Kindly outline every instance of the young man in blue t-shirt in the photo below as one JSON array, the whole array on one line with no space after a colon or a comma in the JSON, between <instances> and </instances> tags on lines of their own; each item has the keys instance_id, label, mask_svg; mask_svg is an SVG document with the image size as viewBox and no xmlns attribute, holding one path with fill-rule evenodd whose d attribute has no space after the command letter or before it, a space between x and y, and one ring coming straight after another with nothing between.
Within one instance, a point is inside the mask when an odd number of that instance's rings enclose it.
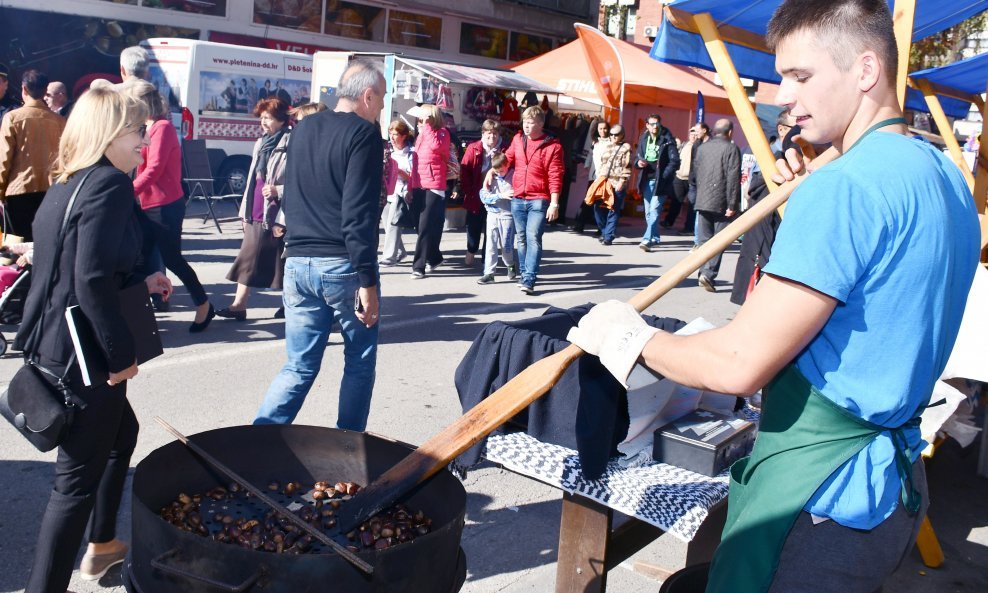
<instances>
[{"instance_id":1,"label":"young man in blue t-shirt","mask_svg":"<svg viewBox=\"0 0 988 593\"><path fill-rule=\"evenodd\" d=\"M764 278L729 325L686 338L649 328L630 306L612 301L598 306L571 332L570 340L600 359L623 382L640 356L646 365L676 382L717 392L747 394L764 387L765 397L760 433L751 457L732 466L727 525L711 569L709 591L870 593L879 588L911 546L927 505L918 420L953 347L977 262L979 229L972 198L958 168L931 146L909 138L896 95L897 50L887 3L883 0L788 0L779 7L767 30L782 80L776 102L789 110L809 144L831 143L843 156L808 177L791 197ZM804 165L791 150L787 162L780 161L778 183L803 172Z\"/></svg>"}]
</instances>

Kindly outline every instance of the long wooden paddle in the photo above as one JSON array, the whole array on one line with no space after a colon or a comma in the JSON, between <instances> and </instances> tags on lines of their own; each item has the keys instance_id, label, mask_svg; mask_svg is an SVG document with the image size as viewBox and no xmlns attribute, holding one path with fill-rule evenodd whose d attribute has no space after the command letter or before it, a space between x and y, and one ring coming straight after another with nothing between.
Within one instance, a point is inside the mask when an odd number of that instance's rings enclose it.
<instances>
[{"instance_id":1,"label":"long wooden paddle","mask_svg":"<svg viewBox=\"0 0 988 593\"><path fill-rule=\"evenodd\" d=\"M577 345L570 346L531 365L446 428L431 438L357 494L337 511L338 524L343 532L351 530L376 513L390 505L414 486L444 468L456 457L551 389L571 363L584 353ZM715 255L723 251L758 222L783 204L803 179L799 177L775 190L713 237L628 301L640 313L692 274ZM815 169L835 160L839 154L832 147L812 162Z\"/></svg>"}]
</instances>

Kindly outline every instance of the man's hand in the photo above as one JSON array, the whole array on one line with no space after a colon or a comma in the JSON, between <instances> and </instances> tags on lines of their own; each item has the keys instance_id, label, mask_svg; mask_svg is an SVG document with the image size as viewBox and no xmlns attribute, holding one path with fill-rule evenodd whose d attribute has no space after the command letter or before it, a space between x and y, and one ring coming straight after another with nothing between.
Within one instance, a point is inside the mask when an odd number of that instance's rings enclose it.
<instances>
[{"instance_id":1,"label":"man's hand","mask_svg":"<svg viewBox=\"0 0 988 593\"><path fill-rule=\"evenodd\" d=\"M546 218L548 222L553 222L559 218L559 203L558 205L559 195L557 194L550 194L550 203L547 209L546 214Z\"/></svg>"},{"instance_id":2,"label":"man's hand","mask_svg":"<svg viewBox=\"0 0 988 593\"><path fill-rule=\"evenodd\" d=\"M378 322L379 316L379 304L377 288L375 285L371 287L362 287L358 289L358 297L361 304L362 310L355 312L358 319L368 328L372 327Z\"/></svg>"},{"instance_id":3,"label":"man's hand","mask_svg":"<svg viewBox=\"0 0 988 593\"><path fill-rule=\"evenodd\" d=\"M568 334L567 339L588 353L600 357L601 363L627 388L627 378L637 361L647 343L659 330L648 325L631 305L614 300L598 304L580 320L578 327L571 329Z\"/></svg>"},{"instance_id":4,"label":"man's hand","mask_svg":"<svg viewBox=\"0 0 988 593\"><path fill-rule=\"evenodd\" d=\"M121 371L115 373L110 371L107 385L114 386L134 377L138 374L138 366L136 362L129 367Z\"/></svg>"},{"instance_id":5,"label":"man's hand","mask_svg":"<svg viewBox=\"0 0 988 593\"><path fill-rule=\"evenodd\" d=\"M156 272L144 279L149 293L154 294L159 294L162 296L162 300L167 301L173 290L173 286L169 278L161 272Z\"/></svg>"},{"instance_id":6,"label":"man's hand","mask_svg":"<svg viewBox=\"0 0 988 593\"><path fill-rule=\"evenodd\" d=\"M811 171L809 164L818 156L813 145L803 139L800 135L796 135L791 139L799 146L800 150L789 148L785 153L785 158L777 161L776 166L779 172L772 175L772 179L775 183L780 184L791 180L807 171Z\"/></svg>"},{"instance_id":7,"label":"man's hand","mask_svg":"<svg viewBox=\"0 0 988 593\"><path fill-rule=\"evenodd\" d=\"M725 217L729 218L733 217L736 213L733 209L728 208L725 212Z\"/></svg>"}]
</instances>

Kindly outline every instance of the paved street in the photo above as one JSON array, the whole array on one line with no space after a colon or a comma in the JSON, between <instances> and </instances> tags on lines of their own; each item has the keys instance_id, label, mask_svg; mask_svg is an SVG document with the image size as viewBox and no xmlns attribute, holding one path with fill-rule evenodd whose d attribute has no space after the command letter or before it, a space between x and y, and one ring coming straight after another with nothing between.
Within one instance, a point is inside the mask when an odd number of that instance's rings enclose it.
<instances>
[{"instance_id":1,"label":"paved street","mask_svg":"<svg viewBox=\"0 0 988 593\"><path fill-rule=\"evenodd\" d=\"M578 235L559 227L546 233L543 266L535 296L525 296L500 273L496 285L477 286L481 262L469 269L462 264L466 238L461 230L445 233L442 246L449 263L424 280L411 280L409 263L382 270L383 300L377 382L367 430L413 444L421 443L462 414L453 384L454 369L481 328L495 320L515 320L539 315L549 305L566 307L613 298L626 300L686 255L692 238L672 235L652 254L637 249L641 221L626 221L612 247L601 246L590 234ZM143 428L132 464L173 439L151 420L160 415L185 434L250 423L269 383L284 362L283 321L270 319L281 300L278 293L254 294L247 322L216 319L206 332L193 337L186 330L194 315L188 295L179 287L170 312L159 316L166 354L143 366L127 392ZM462 541L469 571L463 593L545 593L554 589L561 492L487 464L469 474L465 485L468 492L467 522ZM988 513L983 506L988 497L988 480L973 477L975 452L961 454L947 446L930 465L933 501L930 513L948 558L941 570L923 569L914 550L886 591L921 592L988 591ZM54 453L40 454L6 425L0 433L0 592L20 591L25 581L39 522L50 487ZM186 220L185 251L218 309L230 303L235 285L223 279L240 243L238 222L224 218L223 235L197 217ZM730 252L724 259L718 293L710 294L689 279L647 311L653 314L690 320L700 316L720 325L737 311L728 298L736 256ZM634 566L640 562L673 570L683 566L686 545L664 535L608 576L608 592L658 591L659 583ZM297 423L334 426L337 392L341 369L341 338L333 334L320 375ZM70 588L80 593L102 591L122 592L118 570L113 570L97 585L74 578ZM5 383L21 362L10 353L0 361L0 383ZM121 536L129 541L129 498L121 515ZM231 205L218 206L226 216L233 214ZM405 234L406 246L414 246L414 236Z\"/></svg>"}]
</instances>

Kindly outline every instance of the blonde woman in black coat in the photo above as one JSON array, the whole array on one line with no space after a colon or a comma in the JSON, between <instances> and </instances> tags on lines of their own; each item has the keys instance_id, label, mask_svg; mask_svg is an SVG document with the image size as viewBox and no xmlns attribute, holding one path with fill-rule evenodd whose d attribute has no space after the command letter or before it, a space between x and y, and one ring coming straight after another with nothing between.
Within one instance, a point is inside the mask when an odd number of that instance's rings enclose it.
<instances>
[{"instance_id":1,"label":"blonde woman in black coat","mask_svg":"<svg viewBox=\"0 0 988 593\"><path fill-rule=\"evenodd\" d=\"M81 579L94 581L123 560L128 546L116 538L115 526L125 480L139 425L126 397L127 380L138 374L134 340L120 312L117 291L132 283L145 281L150 291L168 297L173 287L161 272L143 279L133 277L143 242L132 181L128 174L140 163L147 115L146 106L106 86L91 89L78 100L60 141L56 182L47 192L34 224L34 281L28 295L16 346L58 375L66 371L69 387L87 406L78 410L68 434L58 449L53 490L39 528L39 535L26 593L65 593L77 553L88 523L90 540L80 567ZM92 325L110 370L108 383L84 387L77 364L69 366L73 349L63 314L68 305L78 305ZM66 227L59 260L55 261L56 242L69 198L80 187ZM51 297L46 301L48 280L57 266Z\"/></svg>"}]
</instances>

